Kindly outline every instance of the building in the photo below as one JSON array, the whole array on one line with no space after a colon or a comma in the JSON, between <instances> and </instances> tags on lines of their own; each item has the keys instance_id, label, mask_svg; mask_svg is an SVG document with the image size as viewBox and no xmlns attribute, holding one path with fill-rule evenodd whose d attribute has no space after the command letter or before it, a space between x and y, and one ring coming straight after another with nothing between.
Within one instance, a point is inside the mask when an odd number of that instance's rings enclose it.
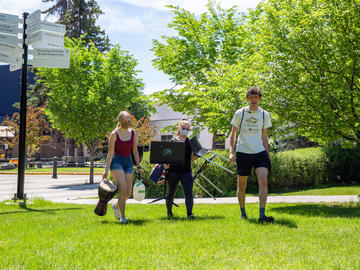
<instances>
[{"instance_id":1,"label":"building","mask_svg":"<svg viewBox=\"0 0 360 270\"><path fill-rule=\"evenodd\" d=\"M192 116L187 116L180 112L176 112L166 105L156 107L157 112L153 114L150 118L150 124L156 132L155 141L169 141L173 136L175 132L166 132L162 130L162 129L175 124L176 125L183 117L187 118L191 121ZM204 148L209 149L229 149L229 138L224 141L216 141L214 135L209 133L207 129L200 130L197 126L192 126L192 131L190 134L190 138L195 133L198 138L200 143Z\"/></svg>"}]
</instances>

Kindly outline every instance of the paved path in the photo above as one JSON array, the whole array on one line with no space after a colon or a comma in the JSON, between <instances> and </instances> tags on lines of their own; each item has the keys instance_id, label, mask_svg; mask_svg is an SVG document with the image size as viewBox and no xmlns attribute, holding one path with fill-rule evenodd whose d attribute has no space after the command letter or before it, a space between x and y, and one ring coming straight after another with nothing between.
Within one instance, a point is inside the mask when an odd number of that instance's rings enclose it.
<instances>
[{"instance_id":1,"label":"paved path","mask_svg":"<svg viewBox=\"0 0 360 270\"><path fill-rule=\"evenodd\" d=\"M87 184L89 181L89 176L85 175L59 175L57 179L52 179L51 175L26 175L25 180L24 191L28 198L40 197L50 201L64 203L87 204L95 205L98 199L88 199L86 198L97 197L97 183L101 180L101 176L94 176L95 184ZM332 202L341 202L358 201L358 195L352 195L318 196L308 196L302 195L300 196L268 196L268 203L309 203ZM0 201L9 200L17 191L17 175L0 175ZM228 197L224 198L216 198L216 200L209 198L195 198L195 203L199 204L203 203L210 204L218 203L223 204L234 204L238 203L236 197ZM258 203L258 197L246 197L246 203ZM140 202L130 199L127 203L135 203L146 204L153 200L151 199L146 199ZM185 199L175 199L175 203L183 204ZM163 204L166 201L162 200L155 203Z\"/></svg>"}]
</instances>

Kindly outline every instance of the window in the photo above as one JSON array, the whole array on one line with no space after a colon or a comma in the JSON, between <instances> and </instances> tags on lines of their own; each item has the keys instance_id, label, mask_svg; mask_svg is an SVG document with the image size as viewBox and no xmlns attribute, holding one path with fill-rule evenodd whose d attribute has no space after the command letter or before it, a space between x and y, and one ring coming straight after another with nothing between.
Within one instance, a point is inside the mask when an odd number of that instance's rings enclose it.
<instances>
[{"instance_id":1,"label":"window","mask_svg":"<svg viewBox=\"0 0 360 270\"><path fill-rule=\"evenodd\" d=\"M173 137L173 135L161 135L161 140L162 142L166 142L170 141Z\"/></svg>"}]
</instances>

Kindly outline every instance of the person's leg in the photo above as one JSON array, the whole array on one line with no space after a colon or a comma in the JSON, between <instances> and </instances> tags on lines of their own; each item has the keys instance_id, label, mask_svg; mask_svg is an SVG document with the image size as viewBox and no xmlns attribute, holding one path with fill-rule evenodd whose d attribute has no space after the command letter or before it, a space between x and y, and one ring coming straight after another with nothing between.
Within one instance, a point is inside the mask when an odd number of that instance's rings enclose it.
<instances>
[{"instance_id":1,"label":"person's leg","mask_svg":"<svg viewBox=\"0 0 360 270\"><path fill-rule=\"evenodd\" d=\"M245 210L245 203L246 189L248 176L245 176L237 175L237 193L238 201L241 211L242 218L247 216Z\"/></svg>"},{"instance_id":2,"label":"person's leg","mask_svg":"<svg viewBox=\"0 0 360 270\"><path fill-rule=\"evenodd\" d=\"M126 190L126 197L125 195L126 200L129 199L130 196L132 191L133 183L133 174L128 174L126 173L125 175L127 187Z\"/></svg>"},{"instance_id":3,"label":"person's leg","mask_svg":"<svg viewBox=\"0 0 360 270\"><path fill-rule=\"evenodd\" d=\"M166 204L167 210L167 214L170 218L173 215L172 212L173 201L180 178L179 174L172 172L168 172L166 180L168 187L168 193L166 197Z\"/></svg>"},{"instance_id":4,"label":"person's leg","mask_svg":"<svg viewBox=\"0 0 360 270\"><path fill-rule=\"evenodd\" d=\"M187 211L187 215L189 218L193 218L193 212L192 214L193 204L193 193L192 195L193 186L192 173L190 172L186 172L188 173L183 174L181 178L181 181L183 188L185 196L185 203Z\"/></svg>"},{"instance_id":5,"label":"person's leg","mask_svg":"<svg viewBox=\"0 0 360 270\"><path fill-rule=\"evenodd\" d=\"M120 218L125 217L125 204L127 192L127 185L125 173L123 170L113 170L112 169L111 174L118 187L118 191L119 195L118 200L116 204L116 208L120 210Z\"/></svg>"},{"instance_id":6,"label":"person's leg","mask_svg":"<svg viewBox=\"0 0 360 270\"><path fill-rule=\"evenodd\" d=\"M268 169L264 167L258 167L260 168L256 168L255 171L257 177L259 188L259 196L260 208L265 208L267 199L268 189Z\"/></svg>"},{"instance_id":7,"label":"person's leg","mask_svg":"<svg viewBox=\"0 0 360 270\"><path fill-rule=\"evenodd\" d=\"M247 217L245 209L245 203L246 189L248 176L251 174L252 162L251 155L239 152L237 152L236 155L237 177L237 195L240 208L241 212L241 217L243 218L247 218Z\"/></svg>"},{"instance_id":8,"label":"person's leg","mask_svg":"<svg viewBox=\"0 0 360 270\"><path fill-rule=\"evenodd\" d=\"M267 200L268 192L268 173L271 168L271 165L270 160L266 152L265 151L256 155L255 168L255 172L257 177L259 188L259 202L260 206L259 213L259 221L262 222L270 222L274 221L273 217L267 217L265 214L265 209Z\"/></svg>"}]
</instances>

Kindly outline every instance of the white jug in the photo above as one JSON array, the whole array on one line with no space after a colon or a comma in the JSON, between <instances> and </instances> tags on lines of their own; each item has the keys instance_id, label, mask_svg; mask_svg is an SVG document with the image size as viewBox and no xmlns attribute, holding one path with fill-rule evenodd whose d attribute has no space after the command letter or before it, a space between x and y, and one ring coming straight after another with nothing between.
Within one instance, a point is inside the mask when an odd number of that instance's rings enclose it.
<instances>
[{"instance_id":1,"label":"white jug","mask_svg":"<svg viewBox=\"0 0 360 270\"><path fill-rule=\"evenodd\" d=\"M133 198L138 201L142 201L145 197L145 186L142 182L141 180L137 180L134 185L133 188Z\"/></svg>"}]
</instances>

